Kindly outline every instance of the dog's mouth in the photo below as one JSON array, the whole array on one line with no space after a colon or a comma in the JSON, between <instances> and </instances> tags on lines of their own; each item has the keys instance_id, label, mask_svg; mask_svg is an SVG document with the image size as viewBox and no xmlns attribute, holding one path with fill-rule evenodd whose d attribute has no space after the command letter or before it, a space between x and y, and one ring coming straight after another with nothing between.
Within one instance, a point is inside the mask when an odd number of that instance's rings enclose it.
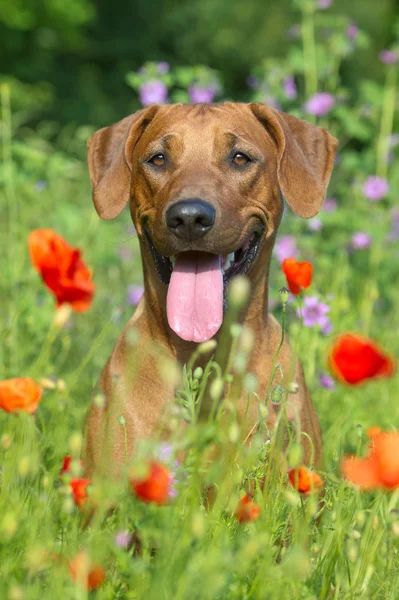
<instances>
[{"instance_id":1,"label":"dog's mouth","mask_svg":"<svg viewBox=\"0 0 399 600\"><path fill-rule=\"evenodd\" d=\"M158 275L161 281L168 286L167 301L167 316L169 325L174 332L186 341L202 342L212 338L222 325L226 291L229 280L238 275L245 275L250 271L258 255L262 239L263 227L259 227L250 234L244 245L237 250L225 255L220 255L199 251L186 251L170 257L164 256L157 251L147 230L145 232Z\"/></svg>"}]
</instances>

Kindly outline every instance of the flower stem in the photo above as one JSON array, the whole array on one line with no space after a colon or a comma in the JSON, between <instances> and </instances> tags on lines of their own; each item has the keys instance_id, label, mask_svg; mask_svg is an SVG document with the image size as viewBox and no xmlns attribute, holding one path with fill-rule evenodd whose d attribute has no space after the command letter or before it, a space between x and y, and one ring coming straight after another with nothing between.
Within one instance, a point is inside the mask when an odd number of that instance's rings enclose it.
<instances>
[{"instance_id":1,"label":"flower stem","mask_svg":"<svg viewBox=\"0 0 399 600\"><path fill-rule=\"evenodd\" d=\"M392 65L387 70L385 90L382 109L380 131L379 137L377 143L377 159L376 172L379 177L387 178L388 166L389 139L392 132L396 98L396 88L397 72L396 65Z\"/></svg>"},{"instance_id":2,"label":"flower stem","mask_svg":"<svg viewBox=\"0 0 399 600\"><path fill-rule=\"evenodd\" d=\"M266 405L267 404L270 394L275 376L277 370L276 366L276 362L284 342L285 334L285 327L286 307L286 303L283 303L282 312L282 332L280 342L278 347L274 355L272 364L271 375L268 386L265 401Z\"/></svg>"},{"instance_id":3,"label":"flower stem","mask_svg":"<svg viewBox=\"0 0 399 600\"><path fill-rule=\"evenodd\" d=\"M8 84L1 84L1 95L2 119L2 158L4 178L4 188L7 201L8 225L7 239L8 259L8 273L9 295L8 316L11 333L10 338L10 369L15 374L18 370L19 357L18 330L18 317L17 313L19 304L18 299L17 273L16 258L18 254L16 244L18 237L16 230L18 223L18 200L15 193L13 171L12 142L12 126L11 113L10 90Z\"/></svg>"},{"instance_id":4,"label":"flower stem","mask_svg":"<svg viewBox=\"0 0 399 600\"><path fill-rule=\"evenodd\" d=\"M302 12L302 33L303 51L304 65L305 87L306 98L308 99L317 92L318 83L317 72L316 49L314 30L314 10L313 3L305 3Z\"/></svg>"}]
</instances>

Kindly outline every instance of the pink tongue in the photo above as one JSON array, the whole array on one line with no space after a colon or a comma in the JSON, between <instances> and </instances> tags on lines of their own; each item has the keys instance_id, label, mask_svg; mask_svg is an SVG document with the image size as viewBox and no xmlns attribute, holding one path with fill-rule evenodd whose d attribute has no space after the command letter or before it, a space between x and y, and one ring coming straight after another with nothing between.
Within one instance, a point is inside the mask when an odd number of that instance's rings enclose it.
<instances>
[{"instance_id":1,"label":"pink tongue","mask_svg":"<svg viewBox=\"0 0 399 600\"><path fill-rule=\"evenodd\" d=\"M220 256L202 252L186 252L178 255L176 261L168 288L167 299L167 314L169 325L178 336L187 341L202 342L212 338L220 328L223 318L223 276L220 263Z\"/></svg>"}]
</instances>

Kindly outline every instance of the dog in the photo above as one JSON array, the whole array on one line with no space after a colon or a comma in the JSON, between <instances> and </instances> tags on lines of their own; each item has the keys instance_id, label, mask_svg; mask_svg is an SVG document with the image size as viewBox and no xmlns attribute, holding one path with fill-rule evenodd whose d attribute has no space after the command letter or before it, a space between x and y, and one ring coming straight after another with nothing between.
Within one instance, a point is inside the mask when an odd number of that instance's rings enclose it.
<instances>
[{"instance_id":1,"label":"dog","mask_svg":"<svg viewBox=\"0 0 399 600\"><path fill-rule=\"evenodd\" d=\"M128 204L140 243L145 291L134 314L125 327L100 377L99 386L105 402L91 404L85 424L84 474L120 477L126 462L134 453L138 441L152 436L166 407L176 395L175 382L159 368L159 356L180 368L188 362L200 343L212 339L218 341L224 316L224 301L229 280L244 273L250 282L251 292L247 308L240 313L240 323L252 332L253 344L246 370L257 375L257 395L265 399L272 372L273 359L281 339L281 327L273 316L268 314L268 276L273 247L283 211L283 198L297 215L304 218L314 217L321 208L332 171L337 141L327 130L261 103L225 103L218 104L191 104L151 105L111 126L99 130L88 140L88 161L95 208L100 217L107 220L116 218ZM278 356L282 371L288 374L294 363L295 394L291 394L286 416L293 421L299 414L304 463L318 465L323 451L320 425L306 385L302 367L285 339ZM258 420L258 400L248 403L246 392L238 402L237 412L250 433ZM276 422L278 410L269 397L267 425L272 429Z\"/></svg>"}]
</instances>

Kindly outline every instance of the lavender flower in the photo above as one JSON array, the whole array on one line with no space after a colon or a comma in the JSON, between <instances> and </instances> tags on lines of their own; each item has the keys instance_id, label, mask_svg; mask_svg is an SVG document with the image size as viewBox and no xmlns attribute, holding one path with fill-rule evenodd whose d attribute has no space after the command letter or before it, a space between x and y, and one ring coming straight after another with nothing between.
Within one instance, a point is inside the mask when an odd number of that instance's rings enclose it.
<instances>
[{"instance_id":1,"label":"lavender flower","mask_svg":"<svg viewBox=\"0 0 399 600\"><path fill-rule=\"evenodd\" d=\"M135 236L137 235L136 227L135 229L134 225L130 225L127 229L127 233L130 235Z\"/></svg>"},{"instance_id":2,"label":"lavender flower","mask_svg":"<svg viewBox=\"0 0 399 600\"><path fill-rule=\"evenodd\" d=\"M331 111L335 104L335 98L331 94L324 92L320 92L313 95L308 101L305 106L306 113L312 114L316 116L322 116L326 114Z\"/></svg>"},{"instance_id":3,"label":"lavender flower","mask_svg":"<svg viewBox=\"0 0 399 600\"><path fill-rule=\"evenodd\" d=\"M291 76L284 78L283 85L285 95L288 99L293 100L297 97L297 90L294 78Z\"/></svg>"},{"instance_id":4,"label":"lavender flower","mask_svg":"<svg viewBox=\"0 0 399 600\"><path fill-rule=\"evenodd\" d=\"M168 73L170 69L170 65L166 62L164 61L160 61L162 62L158 62L157 67L158 73L162 75Z\"/></svg>"},{"instance_id":5,"label":"lavender flower","mask_svg":"<svg viewBox=\"0 0 399 600\"><path fill-rule=\"evenodd\" d=\"M394 208L391 212L392 222L392 227L388 237L388 241L393 242L399 239L399 210L398 208Z\"/></svg>"},{"instance_id":6,"label":"lavender flower","mask_svg":"<svg viewBox=\"0 0 399 600\"><path fill-rule=\"evenodd\" d=\"M173 498L177 496L178 494L176 487L176 485L178 482L178 480L175 472L171 471L169 474L169 485L168 496Z\"/></svg>"},{"instance_id":7,"label":"lavender flower","mask_svg":"<svg viewBox=\"0 0 399 600\"><path fill-rule=\"evenodd\" d=\"M274 108L277 110L281 110L282 107L281 106L280 102L275 98L266 94L263 98L263 101L273 108Z\"/></svg>"},{"instance_id":8,"label":"lavender flower","mask_svg":"<svg viewBox=\"0 0 399 600\"><path fill-rule=\"evenodd\" d=\"M313 231L317 232L322 230L323 226L321 219L320 219L316 217L315 218L309 219L308 224L309 229L312 231Z\"/></svg>"},{"instance_id":9,"label":"lavender flower","mask_svg":"<svg viewBox=\"0 0 399 600\"><path fill-rule=\"evenodd\" d=\"M297 39L300 37L301 33L301 25L299 24L294 24L286 31L285 35L286 39L293 40Z\"/></svg>"},{"instance_id":10,"label":"lavender flower","mask_svg":"<svg viewBox=\"0 0 399 600\"><path fill-rule=\"evenodd\" d=\"M389 185L387 180L381 177L375 176L369 176L365 182L363 188L363 192L366 197L367 198L372 201L378 201L382 199L387 194L389 189Z\"/></svg>"},{"instance_id":11,"label":"lavender flower","mask_svg":"<svg viewBox=\"0 0 399 600\"><path fill-rule=\"evenodd\" d=\"M289 235L285 235L278 238L275 248L276 257L278 261L282 264L286 258L297 258L299 254L299 251L296 245L296 241L294 237Z\"/></svg>"},{"instance_id":12,"label":"lavender flower","mask_svg":"<svg viewBox=\"0 0 399 600\"><path fill-rule=\"evenodd\" d=\"M166 86L162 81L158 80L154 80L143 83L139 90L140 101L143 106L147 106L154 103L163 104L167 102L168 96L168 90Z\"/></svg>"},{"instance_id":13,"label":"lavender flower","mask_svg":"<svg viewBox=\"0 0 399 600\"><path fill-rule=\"evenodd\" d=\"M331 332L332 327L328 315L330 308L327 304L321 302L317 296L304 297L304 304L302 310L303 324L307 327L312 327L319 326L323 334L327 334ZM301 314L300 309L297 309L297 314L300 318Z\"/></svg>"},{"instance_id":14,"label":"lavender flower","mask_svg":"<svg viewBox=\"0 0 399 600\"><path fill-rule=\"evenodd\" d=\"M125 531L121 531L116 534L114 539L116 546L117 546L122 549L127 549L130 545L132 541L132 536L128 531L124 530Z\"/></svg>"},{"instance_id":15,"label":"lavender flower","mask_svg":"<svg viewBox=\"0 0 399 600\"><path fill-rule=\"evenodd\" d=\"M324 10L328 9L331 5L332 4L332 0L318 0L317 4L317 8L321 9L319 10Z\"/></svg>"},{"instance_id":16,"label":"lavender flower","mask_svg":"<svg viewBox=\"0 0 399 600\"><path fill-rule=\"evenodd\" d=\"M123 246L119 246L121 247L117 248L117 252L119 256L123 262L127 262L131 260L133 256L133 250L129 247Z\"/></svg>"},{"instance_id":17,"label":"lavender flower","mask_svg":"<svg viewBox=\"0 0 399 600\"><path fill-rule=\"evenodd\" d=\"M211 86L206 87L202 87L198 85L194 84L188 90L190 98L193 103L212 103L213 100L216 94L216 88Z\"/></svg>"},{"instance_id":18,"label":"lavender flower","mask_svg":"<svg viewBox=\"0 0 399 600\"><path fill-rule=\"evenodd\" d=\"M172 444L166 442L162 442L157 449L156 453L156 457L162 462L167 463L171 460L173 452L173 448Z\"/></svg>"},{"instance_id":19,"label":"lavender flower","mask_svg":"<svg viewBox=\"0 0 399 600\"><path fill-rule=\"evenodd\" d=\"M323 208L325 212L334 212L337 210L338 204L337 199L332 197L327 199L326 199L323 205Z\"/></svg>"},{"instance_id":20,"label":"lavender flower","mask_svg":"<svg viewBox=\"0 0 399 600\"><path fill-rule=\"evenodd\" d=\"M365 249L369 248L372 242L372 238L371 237L368 233L364 232L356 232L352 235L351 242L351 247L354 249Z\"/></svg>"},{"instance_id":21,"label":"lavender flower","mask_svg":"<svg viewBox=\"0 0 399 600\"><path fill-rule=\"evenodd\" d=\"M346 33L349 40L354 41L355 41L359 33L359 29L357 25L356 24L352 24L348 26Z\"/></svg>"},{"instance_id":22,"label":"lavender flower","mask_svg":"<svg viewBox=\"0 0 399 600\"><path fill-rule=\"evenodd\" d=\"M397 134L391 134L388 141L389 145L390 148L394 148L398 146L399 144L399 135Z\"/></svg>"},{"instance_id":23,"label":"lavender flower","mask_svg":"<svg viewBox=\"0 0 399 600\"><path fill-rule=\"evenodd\" d=\"M47 188L47 182L44 180L38 180L35 184L34 186L35 190L40 192Z\"/></svg>"},{"instance_id":24,"label":"lavender flower","mask_svg":"<svg viewBox=\"0 0 399 600\"><path fill-rule=\"evenodd\" d=\"M328 390L335 390L335 383L333 379L327 374L322 372L320 372L319 379L320 385L324 388Z\"/></svg>"},{"instance_id":25,"label":"lavender flower","mask_svg":"<svg viewBox=\"0 0 399 600\"><path fill-rule=\"evenodd\" d=\"M393 64L397 63L399 59L399 55L396 51L392 50L384 49L386 50L381 51L379 55L379 60L385 64Z\"/></svg>"},{"instance_id":26,"label":"lavender flower","mask_svg":"<svg viewBox=\"0 0 399 600\"><path fill-rule=\"evenodd\" d=\"M142 286L132 285L128 287L128 295L127 299L128 303L134 306L136 306L140 300L143 295L144 291L144 289Z\"/></svg>"},{"instance_id":27,"label":"lavender flower","mask_svg":"<svg viewBox=\"0 0 399 600\"><path fill-rule=\"evenodd\" d=\"M259 85L259 81L258 77L251 75L249 75L246 79L247 86L252 89L256 89Z\"/></svg>"}]
</instances>

